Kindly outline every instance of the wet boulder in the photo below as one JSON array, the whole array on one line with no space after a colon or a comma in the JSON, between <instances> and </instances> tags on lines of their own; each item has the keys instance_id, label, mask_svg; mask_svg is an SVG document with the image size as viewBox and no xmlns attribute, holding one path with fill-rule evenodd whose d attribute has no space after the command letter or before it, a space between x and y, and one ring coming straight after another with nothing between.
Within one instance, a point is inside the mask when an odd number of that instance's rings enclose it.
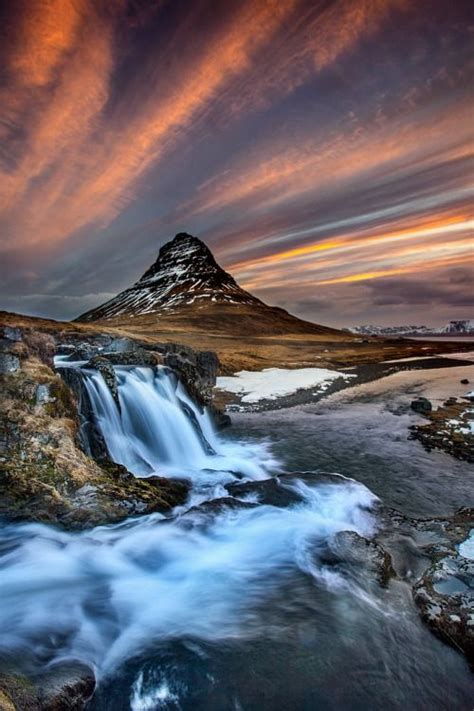
<instances>
[{"instance_id":1,"label":"wet boulder","mask_svg":"<svg viewBox=\"0 0 474 711\"><path fill-rule=\"evenodd\" d=\"M106 360L113 365L127 365L141 367L154 367L163 364L163 358L159 353L148 351L137 347L135 350L131 351L106 352L102 353L100 357Z\"/></svg>"},{"instance_id":2,"label":"wet boulder","mask_svg":"<svg viewBox=\"0 0 474 711\"><path fill-rule=\"evenodd\" d=\"M360 535L354 531L341 531L334 535L329 544L330 553L334 556L334 561L339 561L343 564L347 564L363 568L372 574L380 585L386 586L391 577L395 575L390 554L379 544Z\"/></svg>"},{"instance_id":3,"label":"wet boulder","mask_svg":"<svg viewBox=\"0 0 474 711\"><path fill-rule=\"evenodd\" d=\"M35 676L28 677L17 674L4 673L0 674L0 710L5 711L83 711L94 692L96 684L94 673L88 666L79 662L64 662L54 666L46 672Z\"/></svg>"},{"instance_id":4,"label":"wet boulder","mask_svg":"<svg viewBox=\"0 0 474 711\"><path fill-rule=\"evenodd\" d=\"M162 349L163 363L176 372L192 397L201 405L207 405L211 403L213 396L213 389L215 385L219 362L217 355L211 351L195 351L188 347L175 344L165 344Z\"/></svg>"},{"instance_id":5,"label":"wet boulder","mask_svg":"<svg viewBox=\"0 0 474 711\"><path fill-rule=\"evenodd\" d=\"M118 387L116 375L112 363L106 358L102 356L94 356L82 367L85 369L91 369L96 370L101 374L103 379L110 391L115 402L119 407Z\"/></svg>"},{"instance_id":6,"label":"wet boulder","mask_svg":"<svg viewBox=\"0 0 474 711\"><path fill-rule=\"evenodd\" d=\"M422 415L426 415L432 411L432 404L427 398L423 397L419 397L412 401L410 405L411 409L415 412Z\"/></svg>"},{"instance_id":7,"label":"wet boulder","mask_svg":"<svg viewBox=\"0 0 474 711\"><path fill-rule=\"evenodd\" d=\"M108 458L108 451L103 437L95 421L95 417L88 393L84 383L84 380L80 369L65 367L59 367L55 370L61 377L73 396L76 404L76 408L78 423L77 440L82 451L99 461L104 460Z\"/></svg>"},{"instance_id":8,"label":"wet boulder","mask_svg":"<svg viewBox=\"0 0 474 711\"><path fill-rule=\"evenodd\" d=\"M283 481L276 477L263 480L231 483L224 486L231 496L237 499L243 499L254 500L260 504L274 506L284 508L293 505L302 503L305 499L297 491L290 487L284 485ZM280 477L288 482L288 477Z\"/></svg>"},{"instance_id":9,"label":"wet boulder","mask_svg":"<svg viewBox=\"0 0 474 711\"><path fill-rule=\"evenodd\" d=\"M40 708L46 711L82 711L94 692L96 683L93 671L86 665L78 663L61 663L36 680L38 688L38 696L40 703Z\"/></svg>"}]
</instances>

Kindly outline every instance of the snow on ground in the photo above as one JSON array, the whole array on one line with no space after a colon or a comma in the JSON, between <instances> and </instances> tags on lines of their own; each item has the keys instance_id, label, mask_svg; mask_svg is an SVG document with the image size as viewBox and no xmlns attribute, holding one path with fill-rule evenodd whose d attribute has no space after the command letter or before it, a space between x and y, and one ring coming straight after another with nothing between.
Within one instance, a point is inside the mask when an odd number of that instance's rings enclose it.
<instances>
[{"instance_id":1,"label":"snow on ground","mask_svg":"<svg viewBox=\"0 0 474 711\"><path fill-rule=\"evenodd\" d=\"M430 360L437 357L436 355L432 355L430 356L418 356L402 358L399 359L387 360L381 362L385 364L390 364L422 360Z\"/></svg>"},{"instance_id":2,"label":"snow on ground","mask_svg":"<svg viewBox=\"0 0 474 711\"><path fill-rule=\"evenodd\" d=\"M452 419L446 420L446 424L458 431L462 434L474 434L474 421L468 421L467 423L462 420Z\"/></svg>"},{"instance_id":3,"label":"snow on ground","mask_svg":"<svg viewBox=\"0 0 474 711\"><path fill-rule=\"evenodd\" d=\"M355 375L322 368L304 368L291 370L278 368L268 368L257 372L243 370L232 376L222 376L217 378L217 387L222 390L242 395L241 402L254 403L264 399L272 400L285 396L293 394L301 389L310 389L317 388L324 391L334 379L341 378L348 379L356 376Z\"/></svg>"},{"instance_id":4,"label":"snow on ground","mask_svg":"<svg viewBox=\"0 0 474 711\"><path fill-rule=\"evenodd\" d=\"M440 357L459 360L474 361L474 351L468 351L464 352L459 352L453 353L439 354L439 358Z\"/></svg>"}]
</instances>

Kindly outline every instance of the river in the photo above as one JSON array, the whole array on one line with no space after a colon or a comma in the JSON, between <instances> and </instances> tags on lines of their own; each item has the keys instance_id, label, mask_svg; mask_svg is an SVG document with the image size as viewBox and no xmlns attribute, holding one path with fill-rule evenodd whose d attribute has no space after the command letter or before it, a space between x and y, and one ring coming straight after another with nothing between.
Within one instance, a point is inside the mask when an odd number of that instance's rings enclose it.
<instances>
[{"instance_id":1,"label":"river","mask_svg":"<svg viewBox=\"0 0 474 711\"><path fill-rule=\"evenodd\" d=\"M3 526L0 544L1 653L30 674L66 659L78 659L94 667L99 686L89 706L92 711L174 709L260 710L301 709L472 709L474 680L463 657L433 636L421 622L412 601L409 583L400 578L383 587L368 569L349 560L334 560L333 546L339 532L349 530L369 538L378 530L380 501L414 517L449 514L472 498L473 469L440 452L426 453L418 442L407 440L408 424L415 419L408 406L411 396L446 384L439 371L406 373L345 391L313 405L272 412L234 415L234 426L221 438L165 370L156 375L146 368L123 368L119 370L120 412L97 373L87 375L97 418L111 453L140 477L157 470L191 479L194 488L188 507L182 507L169 519L157 514L74 534L37 524ZM285 472L305 472L309 474L282 479L278 503L258 503L257 492L230 502L225 486L243 479L257 482ZM474 366L447 370L454 386L462 371L474 379ZM225 505L205 503L225 496ZM324 476L337 473L347 478Z\"/></svg>"}]
</instances>

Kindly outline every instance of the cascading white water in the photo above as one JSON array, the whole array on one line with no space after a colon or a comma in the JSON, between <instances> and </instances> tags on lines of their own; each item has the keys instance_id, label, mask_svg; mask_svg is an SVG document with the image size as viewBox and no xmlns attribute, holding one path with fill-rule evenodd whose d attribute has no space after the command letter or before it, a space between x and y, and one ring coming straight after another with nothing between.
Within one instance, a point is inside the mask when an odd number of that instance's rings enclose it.
<instances>
[{"instance_id":1,"label":"cascading white water","mask_svg":"<svg viewBox=\"0 0 474 711\"><path fill-rule=\"evenodd\" d=\"M21 656L29 669L59 660L78 659L94 666L98 675L111 673L126 660L161 641L191 638L215 641L254 638L265 632L265 609L269 601L285 620L288 610L276 601L279 587L300 576L335 593L351 588L343 573L328 569L319 554L333 534L347 529L370 536L375 524L369 509L377 498L364 486L348 479L308 486L295 478L289 486L300 502L287 507L235 503L237 508L177 510L174 520L157 514L73 535L40 524L6 525L0 537L0 628L0 654ZM101 375L94 371L83 371L94 414L112 458L139 476L165 473L192 478L193 492L187 508L207 499L230 495L222 485L237 478L264 479L275 466L266 446L226 442L215 435L209 415L198 408L172 373L164 369L117 367L119 409Z\"/></svg>"},{"instance_id":2,"label":"cascading white water","mask_svg":"<svg viewBox=\"0 0 474 711\"><path fill-rule=\"evenodd\" d=\"M228 474L220 477L223 483L233 478L232 472L254 479L265 478L269 467L274 463L269 455L264 456L265 447L223 443L215 434L208 412L199 408L189 396L174 374L165 368L129 367L122 366L115 369L118 383L119 408L101 375L95 371L84 371L84 380L98 426L104 438L111 458L124 466L137 476L144 477L154 474L168 475L190 478L201 484L209 478L205 472L210 470ZM211 481L216 482L215 473Z\"/></svg>"},{"instance_id":3,"label":"cascading white water","mask_svg":"<svg viewBox=\"0 0 474 711\"><path fill-rule=\"evenodd\" d=\"M101 672L110 672L125 660L158 641L186 638L199 638L210 641L256 637L265 630L265 602L274 599L280 586L299 573L334 591L347 589L343 574L328 569L319 559L319 550L332 535L342 530L353 530L365 535L373 533L374 519L367 510L376 499L363 485L348 481L309 488L296 482L293 490L308 497L299 504L286 508L265 505L200 515L199 510L173 520L164 520L158 515L147 516L125 524L97 528L89 532L71 534L35 524L7 527L4 533L4 553L0 560L1 630L0 651L8 649L28 657L34 654L47 660L77 658L95 666ZM280 605L291 605L291 601L283 600Z\"/></svg>"}]
</instances>

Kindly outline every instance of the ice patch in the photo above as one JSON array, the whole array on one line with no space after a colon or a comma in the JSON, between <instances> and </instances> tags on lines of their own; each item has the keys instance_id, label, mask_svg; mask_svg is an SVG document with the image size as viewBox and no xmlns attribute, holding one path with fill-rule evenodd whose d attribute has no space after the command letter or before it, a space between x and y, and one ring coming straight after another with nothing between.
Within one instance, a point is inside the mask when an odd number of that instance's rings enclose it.
<instances>
[{"instance_id":1,"label":"ice patch","mask_svg":"<svg viewBox=\"0 0 474 711\"><path fill-rule=\"evenodd\" d=\"M232 376L222 376L217 378L217 388L226 391L242 395L242 402L254 403L264 399L272 400L285 396L293 394L299 390L304 389L318 388L324 391L331 382L339 378L350 379L356 375L322 368L308 368L294 369L268 368L261 371L241 371Z\"/></svg>"}]
</instances>

